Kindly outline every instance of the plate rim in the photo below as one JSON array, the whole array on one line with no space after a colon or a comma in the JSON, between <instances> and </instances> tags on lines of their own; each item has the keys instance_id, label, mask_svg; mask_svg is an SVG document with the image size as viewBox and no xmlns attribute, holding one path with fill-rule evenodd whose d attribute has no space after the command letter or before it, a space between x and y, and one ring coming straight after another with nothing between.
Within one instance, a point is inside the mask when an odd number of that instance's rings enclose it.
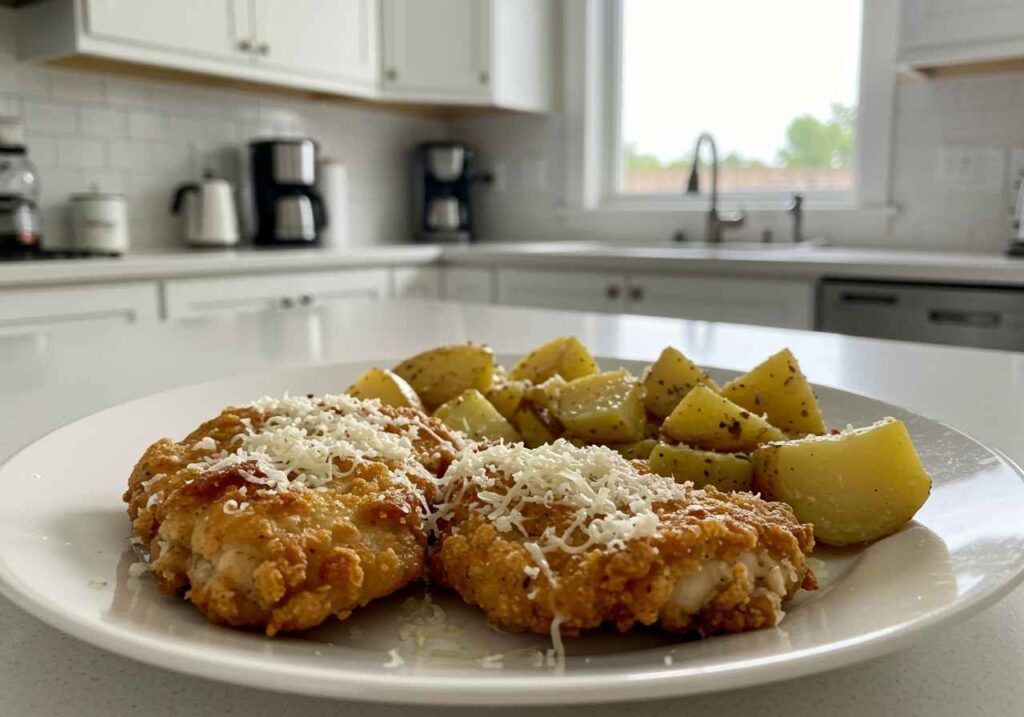
<instances>
[{"instance_id":1,"label":"plate rim","mask_svg":"<svg viewBox=\"0 0 1024 717\"><path fill-rule=\"evenodd\" d=\"M149 665L188 675L226 683L294 694L378 703L454 705L504 704L509 705L595 704L676 697L736 689L817 674L888 654L916 641L940 627L956 624L996 603L1024 582L1024 558L1003 581L989 585L928 615L840 641L774 656L763 662L747 665L741 660L716 668L684 666L616 675L546 675L497 673L482 676L477 672L467 679L463 674L372 672L331 664L320 669L268 661L244 654L232 655L229 662L220 651L197 651L194 645L175 643L116 629L103 623L85 623L36 598L38 592L28 587L0 555L0 594L29 614L61 632L106 651ZM168 388L108 406L57 426L18 449L0 463L0 475L23 453L77 424L164 395L210 385L274 376L290 372L319 371L373 364L381 360L362 360L291 367L243 374ZM1024 470L1005 453L944 422L861 393L814 382L814 386L874 401L940 425L995 455L1015 473L1024 489ZM601 356L598 360L638 363L642 360ZM740 374L735 370L701 364L707 370ZM402 691L394 692L396 677L403 683Z\"/></svg>"}]
</instances>

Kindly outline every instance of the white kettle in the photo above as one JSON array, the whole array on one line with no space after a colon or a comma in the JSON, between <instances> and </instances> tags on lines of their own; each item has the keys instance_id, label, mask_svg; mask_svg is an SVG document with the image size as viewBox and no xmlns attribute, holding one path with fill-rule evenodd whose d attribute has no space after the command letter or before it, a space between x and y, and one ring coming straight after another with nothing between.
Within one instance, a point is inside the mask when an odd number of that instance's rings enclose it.
<instances>
[{"instance_id":1,"label":"white kettle","mask_svg":"<svg viewBox=\"0 0 1024 717\"><path fill-rule=\"evenodd\" d=\"M172 213L182 215L183 237L186 244L199 247L224 247L237 245L239 238L239 229L233 187L227 180L215 177L208 170L199 183L184 183L175 190L171 209Z\"/></svg>"}]
</instances>

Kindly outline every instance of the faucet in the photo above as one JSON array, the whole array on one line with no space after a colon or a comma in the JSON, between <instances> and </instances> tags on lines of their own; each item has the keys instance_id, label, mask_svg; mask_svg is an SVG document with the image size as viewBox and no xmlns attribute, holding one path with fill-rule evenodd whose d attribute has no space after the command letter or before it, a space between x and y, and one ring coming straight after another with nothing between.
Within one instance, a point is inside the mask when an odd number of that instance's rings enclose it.
<instances>
[{"instance_id":1,"label":"faucet","mask_svg":"<svg viewBox=\"0 0 1024 717\"><path fill-rule=\"evenodd\" d=\"M709 208L707 213L704 242L711 244L717 244L722 242L724 229L742 226L745 220L742 212L734 212L724 216L719 214L717 206L718 202L718 169L719 163L716 143L710 133L705 132L698 136L694 149L692 166L686 189L688 195L698 194L700 190L698 171L700 149L705 142L709 145L711 153L712 169L712 183Z\"/></svg>"}]
</instances>

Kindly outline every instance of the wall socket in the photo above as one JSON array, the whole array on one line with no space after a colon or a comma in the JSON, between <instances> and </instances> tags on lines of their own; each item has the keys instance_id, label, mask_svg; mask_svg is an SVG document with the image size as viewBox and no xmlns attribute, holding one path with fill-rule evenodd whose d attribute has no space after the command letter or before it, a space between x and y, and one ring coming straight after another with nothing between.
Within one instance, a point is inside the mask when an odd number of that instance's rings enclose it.
<instances>
[{"instance_id":1,"label":"wall socket","mask_svg":"<svg viewBox=\"0 0 1024 717\"><path fill-rule=\"evenodd\" d=\"M1021 183L1024 182L1024 148L1018 148L1010 151L1008 182L1007 180L1008 189L1009 207L1011 212L1016 210L1017 199L1020 189Z\"/></svg>"},{"instance_id":2,"label":"wall socket","mask_svg":"<svg viewBox=\"0 0 1024 717\"><path fill-rule=\"evenodd\" d=\"M962 144L951 144L940 147L936 174L936 178L943 183L959 189L983 192L1001 192L1004 186L1005 152L999 148Z\"/></svg>"}]
</instances>

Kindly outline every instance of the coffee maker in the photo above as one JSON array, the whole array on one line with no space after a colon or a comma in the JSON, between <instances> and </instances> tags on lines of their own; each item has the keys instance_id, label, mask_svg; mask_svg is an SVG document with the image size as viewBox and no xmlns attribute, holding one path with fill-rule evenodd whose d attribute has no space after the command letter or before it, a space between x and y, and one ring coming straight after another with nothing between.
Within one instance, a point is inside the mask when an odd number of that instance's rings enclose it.
<instances>
[{"instance_id":1,"label":"coffee maker","mask_svg":"<svg viewBox=\"0 0 1024 717\"><path fill-rule=\"evenodd\" d=\"M255 244L262 246L314 246L319 244L321 233L327 222L323 201L316 187L319 146L314 140L307 138L283 138L254 141L250 143L252 186L256 217Z\"/></svg>"},{"instance_id":2,"label":"coffee maker","mask_svg":"<svg viewBox=\"0 0 1024 717\"><path fill-rule=\"evenodd\" d=\"M462 143L450 141L437 141L421 144L416 148L414 163L414 229L417 239L427 242L452 243L468 243L472 238L472 216L470 196L472 183L479 181L490 182L490 174L477 173L474 167L475 153L472 148Z\"/></svg>"}]
</instances>

